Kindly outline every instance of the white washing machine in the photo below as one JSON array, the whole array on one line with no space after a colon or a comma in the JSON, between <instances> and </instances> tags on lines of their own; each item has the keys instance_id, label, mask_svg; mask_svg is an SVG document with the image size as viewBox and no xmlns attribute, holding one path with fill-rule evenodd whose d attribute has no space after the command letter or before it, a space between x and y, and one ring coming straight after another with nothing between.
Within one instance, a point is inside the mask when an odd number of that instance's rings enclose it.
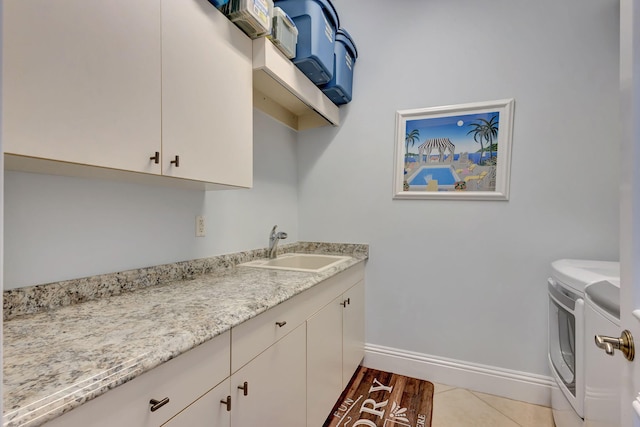
<instances>
[{"instance_id":1,"label":"white washing machine","mask_svg":"<svg viewBox=\"0 0 640 427\"><path fill-rule=\"evenodd\" d=\"M594 427L620 427L620 387L622 366L625 359L619 354L609 355L595 344L595 335L603 335L611 337L620 337L620 285L619 280L610 279L589 285L585 291L585 393L585 405L584 410L585 426Z\"/></svg>"},{"instance_id":2,"label":"white washing machine","mask_svg":"<svg viewBox=\"0 0 640 427\"><path fill-rule=\"evenodd\" d=\"M619 262L565 259L552 262L551 276L548 280L549 306L548 314L549 322L549 335L548 358L551 372L556 383L552 390L552 407L554 419L557 427L578 427L583 425L585 397L585 369L584 365L585 351L585 336L584 307L585 289L588 285L608 279L619 280L620 272Z\"/></svg>"}]
</instances>

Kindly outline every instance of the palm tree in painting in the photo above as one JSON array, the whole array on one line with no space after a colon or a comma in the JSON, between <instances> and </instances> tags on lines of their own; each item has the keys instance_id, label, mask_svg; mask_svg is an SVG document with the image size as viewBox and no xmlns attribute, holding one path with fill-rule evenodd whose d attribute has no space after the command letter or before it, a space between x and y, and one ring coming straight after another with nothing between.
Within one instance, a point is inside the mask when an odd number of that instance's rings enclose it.
<instances>
[{"instance_id":1,"label":"palm tree in painting","mask_svg":"<svg viewBox=\"0 0 640 427\"><path fill-rule=\"evenodd\" d=\"M412 147L418 140L419 142L419 129L415 129L410 132L406 132L405 143L405 164L408 160L409 150L409 145L410 143Z\"/></svg>"},{"instance_id":2,"label":"palm tree in painting","mask_svg":"<svg viewBox=\"0 0 640 427\"><path fill-rule=\"evenodd\" d=\"M483 134L484 140L488 143L488 147L490 154L490 159L494 158L493 157L493 152L497 150L497 141L495 145L493 142L497 139L498 133L498 115L493 115L489 121L483 119L479 119L483 122L484 131Z\"/></svg>"},{"instance_id":3,"label":"palm tree in painting","mask_svg":"<svg viewBox=\"0 0 640 427\"><path fill-rule=\"evenodd\" d=\"M481 147L480 154L480 159L479 163L482 163L482 159L485 149L482 141L487 142L491 160L493 157L493 151L497 150L497 146L494 142L498 135L498 115L493 115L489 121L483 119L479 119L475 122L470 124L473 128L467 134L473 133L473 137L475 141L480 143Z\"/></svg>"},{"instance_id":4,"label":"palm tree in painting","mask_svg":"<svg viewBox=\"0 0 640 427\"><path fill-rule=\"evenodd\" d=\"M481 145L480 154L480 159L478 163L479 164L483 163L482 162L482 158L484 150L483 140L484 140L483 134L482 125L478 123L472 123L468 125L474 127L468 133L467 131L467 135L473 133L473 137L474 141L475 141Z\"/></svg>"}]
</instances>

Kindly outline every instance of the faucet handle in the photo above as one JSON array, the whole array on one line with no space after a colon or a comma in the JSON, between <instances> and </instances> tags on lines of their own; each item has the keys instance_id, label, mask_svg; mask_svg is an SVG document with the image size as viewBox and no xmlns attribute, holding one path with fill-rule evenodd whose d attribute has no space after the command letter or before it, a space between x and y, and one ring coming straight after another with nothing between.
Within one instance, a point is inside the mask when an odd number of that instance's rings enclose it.
<instances>
[{"instance_id":1,"label":"faucet handle","mask_svg":"<svg viewBox=\"0 0 640 427\"><path fill-rule=\"evenodd\" d=\"M271 231L270 236L270 241L272 241L276 239L286 239L288 236L286 232L277 232L276 234L277 225L274 225L274 226Z\"/></svg>"}]
</instances>

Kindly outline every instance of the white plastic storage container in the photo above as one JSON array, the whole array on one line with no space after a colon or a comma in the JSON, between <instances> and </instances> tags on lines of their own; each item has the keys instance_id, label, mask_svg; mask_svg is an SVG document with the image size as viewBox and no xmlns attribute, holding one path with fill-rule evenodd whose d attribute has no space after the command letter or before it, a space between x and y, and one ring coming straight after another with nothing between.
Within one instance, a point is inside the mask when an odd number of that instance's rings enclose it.
<instances>
[{"instance_id":1,"label":"white plastic storage container","mask_svg":"<svg viewBox=\"0 0 640 427\"><path fill-rule=\"evenodd\" d=\"M220 10L233 22L249 36L253 38L263 37L271 32L273 11L273 0L230 0L226 5L222 6Z\"/></svg>"},{"instance_id":2,"label":"white plastic storage container","mask_svg":"<svg viewBox=\"0 0 640 427\"><path fill-rule=\"evenodd\" d=\"M298 30L292 19L279 7L274 7L271 34L268 36L279 49L290 59L294 58L296 54L296 48L298 36Z\"/></svg>"}]
</instances>

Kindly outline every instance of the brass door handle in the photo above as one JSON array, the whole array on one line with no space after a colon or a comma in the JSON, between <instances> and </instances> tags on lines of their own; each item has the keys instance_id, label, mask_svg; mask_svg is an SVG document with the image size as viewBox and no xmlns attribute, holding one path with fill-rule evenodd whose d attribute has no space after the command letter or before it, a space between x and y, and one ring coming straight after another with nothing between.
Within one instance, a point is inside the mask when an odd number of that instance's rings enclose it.
<instances>
[{"instance_id":1,"label":"brass door handle","mask_svg":"<svg viewBox=\"0 0 640 427\"><path fill-rule=\"evenodd\" d=\"M619 338L611 337L600 335L595 335L595 345L604 350L609 355L614 355L614 350L618 349L622 352L627 360L633 361L635 353L634 342L630 331L624 330Z\"/></svg>"},{"instance_id":2,"label":"brass door handle","mask_svg":"<svg viewBox=\"0 0 640 427\"><path fill-rule=\"evenodd\" d=\"M152 399L151 399L149 403L151 405L150 412L154 412L160 408L165 405L170 401L169 397L165 397L165 398L160 400Z\"/></svg>"}]
</instances>

